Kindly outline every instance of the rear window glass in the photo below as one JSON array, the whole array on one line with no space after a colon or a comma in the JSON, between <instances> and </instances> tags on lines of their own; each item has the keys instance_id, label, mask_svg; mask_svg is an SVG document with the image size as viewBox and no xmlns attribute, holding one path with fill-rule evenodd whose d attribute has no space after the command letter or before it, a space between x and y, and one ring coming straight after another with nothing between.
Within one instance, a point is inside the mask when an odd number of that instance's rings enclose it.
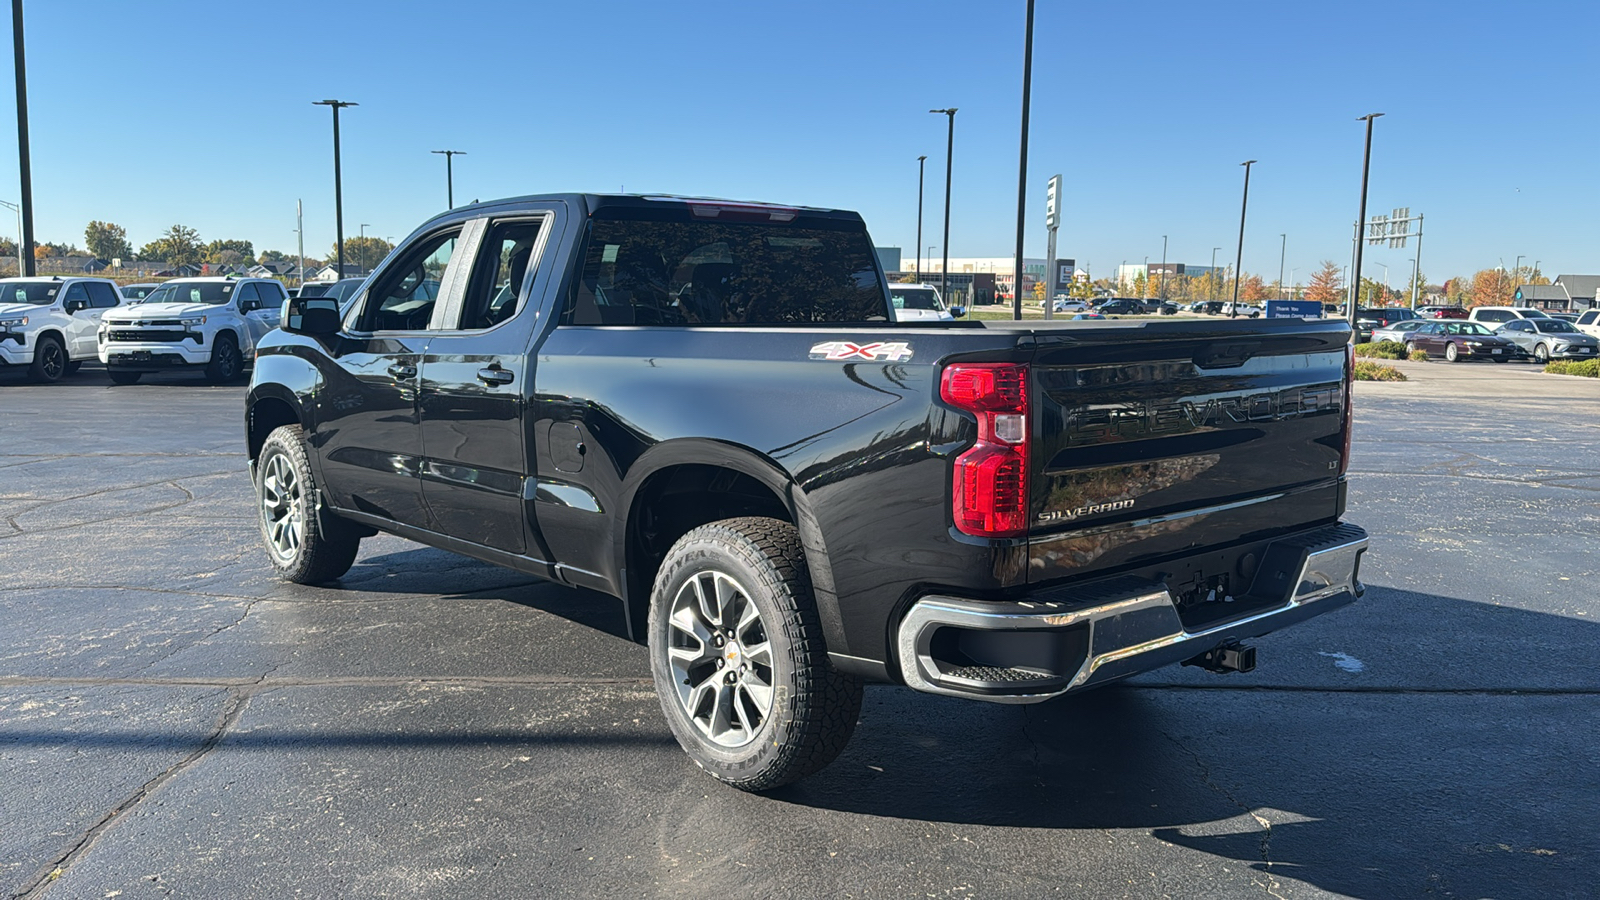
<instances>
[{"instance_id":1,"label":"rear window glass","mask_svg":"<svg viewBox=\"0 0 1600 900\"><path fill-rule=\"evenodd\" d=\"M934 290L927 288L904 288L891 285L890 290L892 305L897 309L940 311L943 309Z\"/></svg>"},{"instance_id":2,"label":"rear window glass","mask_svg":"<svg viewBox=\"0 0 1600 900\"><path fill-rule=\"evenodd\" d=\"M582 273L569 302L563 323L577 325L660 325L845 323L887 320L887 305L869 238L859 224L804 221L789 223L696 221L689 211L628 211L627 218L595 218L589 225Z\"/></svg>"}]
</instances>

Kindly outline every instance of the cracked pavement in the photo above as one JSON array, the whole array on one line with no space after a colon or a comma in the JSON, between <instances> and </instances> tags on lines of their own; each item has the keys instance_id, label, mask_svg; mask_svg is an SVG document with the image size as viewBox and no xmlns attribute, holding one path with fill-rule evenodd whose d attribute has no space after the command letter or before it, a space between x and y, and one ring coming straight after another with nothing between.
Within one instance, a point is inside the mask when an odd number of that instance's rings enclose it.
<instances>
[{"instance_id":1,"label":"cracked pavement","mask_svg":"<svg viewBox=\"0 0 1600 900\"><path fill-rule=\"evenodd\" d=\"M1260 641L1257 672L1224 677L1171 667L1113 688L1032 707L994 706L871 687L853 743L833 766L803 783L760 798L725 789L698 772L676 746L661 717L642 650L623 639L619 604L386 536L366 541L355 569L335 587L307 588L275 582L260 548L242 450L242 388L209 388L177 376L114 389L93 368L50 388L0 378L0 891L2 897L454 896L1139 897L1589 897L1600 865L1593 824L1600 816L1600 618L1593 539L1600 515L1600 383L1540 375L1531 367L1401 363L1412 383L1359 385L1350 518L1373 533L1361 603Z\"/></svg>"}]
</instances>

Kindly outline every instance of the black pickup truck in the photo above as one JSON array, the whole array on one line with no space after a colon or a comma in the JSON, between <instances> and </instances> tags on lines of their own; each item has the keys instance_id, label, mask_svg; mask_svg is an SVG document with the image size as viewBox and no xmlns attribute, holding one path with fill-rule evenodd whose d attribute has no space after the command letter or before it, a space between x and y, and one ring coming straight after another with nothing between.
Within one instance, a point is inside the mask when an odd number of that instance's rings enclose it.
<instances>
[{"instance_id":1,"label":"black pickup truck","mask_svg":"<svg viewBox=\"0 0 1600 900\"><path fill-rule=\"evenodd\" d=\"M246 405L248 450L269 559L286 580L322 584L348 571L362 538L383 531L621 599L633 638L647 645L666 720L690 756L717 778L750 791L771 788L813 773L839 754L857 721L864 681L900 683L925 692L1005 703L1032 703L1183 661L1226 672L1252 668L1255 651L1240 643L1356 600L1366 533L1343 522L1350 432L1350 332L1341 320L1194 320L896 323L865 225L854 212L682 198L567 194L528 197L461 207L425 223L376 270L344 314L329 298L291 298L280 329L261 341Z\"/></svg>"}]
</instances>

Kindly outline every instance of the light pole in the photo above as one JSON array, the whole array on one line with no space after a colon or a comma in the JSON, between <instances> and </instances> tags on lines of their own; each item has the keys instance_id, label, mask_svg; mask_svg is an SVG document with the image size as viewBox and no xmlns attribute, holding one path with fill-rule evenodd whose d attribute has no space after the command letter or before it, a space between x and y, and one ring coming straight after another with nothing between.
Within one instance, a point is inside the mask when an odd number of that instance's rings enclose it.
<instances>
[{"instance_id":1,"label":"light pole","mask_svg":"<svg viewBox=\"0 0 1600 900\"><path fill-rule=\"evenodd\" d=\"M1016 245L1014 264L1019 287L1021 287L1024 265L1025 208L1026 204L1028 147L1034 8L1034 0L1028 0L1026 8L1024 63L1022 94ZM1013 318L1020 321L1022 305L1020 290L1014 293L1013 308ZM1053 289L1046 287L1046 310L1050 309L1053 304ZM1053 282L1053 273L1046 272L1046 284Z\"/></svg>"},{"instance_id":2,"label":"light pole","mask_svg":"<svg viewBox=\"0 0 1600 900\"><path fill-rule=\"evenodd\" d=\"M1512 274L1514 282L1521 278L1520 271L1520 261L1525 255L1517 255L1516 259L1516 263L1513 269Z\"/></svg>"},{"instance_id":3,"label":"light pole","mask_svg":"<svg viewBox=\"0 0 1600 900\"><path fill-rule=\"evenodd\" d=\"M1210 269L1208 276L1211 286L1210 299L1215 300L1217 281L1215 273L1215 264L1216 254L1220 251L1221 247L1214 247L1212 253Z\"/></svg>"},{"instance_id":4,"label":"light pole","mask_svg":"<svg viewBox=\"0 0 1600 900\"><path fill-rule=\"evenodd\" d=\"M453 155L465 155L465 151L453 150L432 150L431 153L444 155L447 163L447 201L449 209L453 209Z\"/></svg>"},{"instance_id":5,"label":"light pole","mask_svg":"<svg viewBox=\"0 0 1600 900\"><path fill-rule=\"evenodd\" d=\"M1284 300L1284 266L1286 255L1286 233L1282 233L1280 236L1282 240L1280 252L1280 276L1278 281L1279 285L1279 299Z\"/></svg>"},{"instance_id":6,"label":"light pole","mask_svg":"<svg viewBox=\"0 0 1600 900\"><path fill-rule=\"evenodd\" d=\"M359 227L360 238L359 243L360 248L359 253L359 263L362 275L366 275L365 257L366 249L364 229L370 225L367 223L361 223ZM342 271L340 276L343 277Z\"/></svg>"},{"instance_id":7,"label":"light pole","mask_svg":"<svg viewBox=\"0 0 1600 900\"><path fill-rule=\"evenodd\" d=\"M1241 163L1245 170L1240 227L1236 257L1236 274L1234 284L1232 305L1230 309L1230 317L1237 317L1239 285L1242 280L1242 248L1245 230L1245 222L1248 199L1248 186L1251 167L1257 160L1250 160Z\"/></svg>"},{"instance_id":8,"label":"light pole","mask_svg":"<svg viewBox=\"0 0 1600 900\"><path fill-rule=\"evenodd\" d=\"M342 278L344 274L344 242L342 226L342 184L340 154L339 110L346 107L357 106L359 103L330 99L319 101L314 101L314 105L328 106L332 109L333 121L333 137L336 208L336 263L338 276Z\"/></svg>"},{"instance_id":9,"label":"light pole","mask_svg":"<svg viewBox=\"0 0 1600 900\"><path fill-rule=\"evenodd\" d=\"M1144 257L1143 268L1144 281L1141 290L1141 300L1148 299L1149 293L1149 286L1148 255Z\"/></svg>"},{"instance_id":10,"label":"light pole","mask_svg":"<svg viewBox=\"0 0 1600 900\"><path fill-rule=\"evenodd\" d=\"M18 256L18 276L24 276L23 259L22 221L22 213L20 205L0 200L0 205L13 210L17 212L18 226L18 239L16 244Z\"/></svg>"},{"instance_id":11,"label":"light pole","mask_svg":"<svg viewBox=\"0 0 1600 900\"><path fill-rule=\"evenodd\" d=\"M22 0L12 0L16 104L20 175L19 276L30 277L35 276L32 195L27 104L25 51Z\"/></svg>"},{"instance_id":12,"label":"light pole","mask_svg":"<svg viewBox=\"0 0 1600 900\"><path fill-rule=\"evenodd\" d=\"M1362 264L1362 252L1363 248L1362 231L1365 223L1370 166L1370 155L1374 120L1384 113L1372 113L1357 119L1366 122L1366 134L1359 210L1355 228L1355 250L1353 268L1354 280L1347 308L1347 315L1354 339Z\"/></svg>"},{"instance_id":13,"label":"light pole","mask_svg":"<svg viewBox=\"0 0 1600 900\"><path fill-rule=\"evenodd\" d=\"M923 218L924 176L926 155L918 156L919 167L918 211L917 218L917 245L918 255L915 270L916 281L920 282L921 247Z\"/></svg>"},{"instance_id":14,"label":"light pole","mask_svg":"<svg viewBox=\"0 0 1600 900\"><path fill-rule=\"evenodd\" d=\"M1297 288L1296 276L1297 268L1289 270L1289 279L1291 286L1289 297L1292 301L1298 293Z\"/></svg>"},{"instance_id":15,"label":"light pole","mask_svg":"<svg viewBox=\"0 0 1600 900\"><path fill-rule=\"evenodd\" d=\"M933 114L945 114L948 118L946 191L945 199L943 260L941 270L941 297L948 298L948 262L949 252L948 248L950 213L951 185L953 150L953 126L957 108L950 108L929 110ZM1015 301L1017 305L1016 317L1020 319L1020 298L1016 297ZM1017 280L1020 288L1021 273L1017 272Z\"/></svg>"},{"instance_id":16,"label":"light pole","mask_svg":"<svg viewBox=\"0 0 1600 900\"><path fill-rule=\"evenodd\" d=\"M1161 300L1165 300L1164 289L1164 285L1166 270L1167 258L1168 236L1163 234L1163 242L1162 265L1161 277L1158 283L1157 298Z\"/></svg>"}]
</instances>

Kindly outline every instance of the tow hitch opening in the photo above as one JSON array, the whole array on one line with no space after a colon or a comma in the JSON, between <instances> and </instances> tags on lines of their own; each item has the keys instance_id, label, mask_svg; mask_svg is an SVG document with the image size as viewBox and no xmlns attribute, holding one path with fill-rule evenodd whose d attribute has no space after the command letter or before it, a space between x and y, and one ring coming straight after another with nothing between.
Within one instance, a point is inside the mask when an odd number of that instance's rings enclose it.
<instances>
[{"instance_id":1,"label":"tow hitch opening","mask_svg":"<svg viewBox=\"0 0 1600 900\"><path fill-rule=\"evenodd\" d=\"M1183 662L1183 666L1198 666L1215 673L1222 674L1234 672L1251 672L1256 666L1256 652L1254 647L1247 647L1235 642L1218 647Z\"/></svg>"}]
</instances>

